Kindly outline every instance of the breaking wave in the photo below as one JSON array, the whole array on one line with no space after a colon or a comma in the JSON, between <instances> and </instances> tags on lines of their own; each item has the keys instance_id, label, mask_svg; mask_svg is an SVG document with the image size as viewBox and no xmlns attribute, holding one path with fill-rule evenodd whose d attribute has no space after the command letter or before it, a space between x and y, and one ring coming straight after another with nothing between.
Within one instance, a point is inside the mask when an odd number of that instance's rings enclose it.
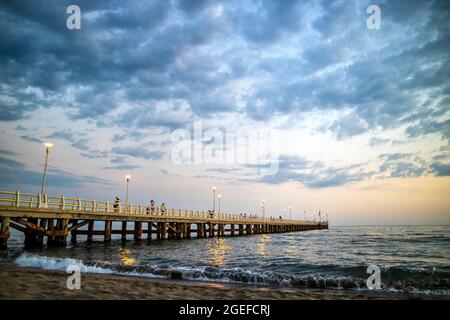
<instances>
[{"instance_id":1,"label":"breaking wave","mask_svg":"<svg viewBox=\"0 0 450 320\"><path fill-rule=\"evenodd\" d=\"M343 289L353 289L366 290L366 279L355 276L339 276L323 274L312 274L299 276L280 273L272 271L254 271L242 268L220 268L207 266L191 267L164 267L156 265L130 265L116 264L104 261L83 261L78 259L49 257L24 253L15 259L15 263L22 267L32 267L50 270L66 271L69 266L77 266L82 273L113 274L154 278L171 279L177 279L244 284L260 285L277 287L298 288ZM442 295L450 295L450 284L447 272L429 272L422 270L415 271L390 268L382 270L382 289L390 291ZM364 268L360 267L357 273L361 274Z\"/></svg>"}]
</instances>

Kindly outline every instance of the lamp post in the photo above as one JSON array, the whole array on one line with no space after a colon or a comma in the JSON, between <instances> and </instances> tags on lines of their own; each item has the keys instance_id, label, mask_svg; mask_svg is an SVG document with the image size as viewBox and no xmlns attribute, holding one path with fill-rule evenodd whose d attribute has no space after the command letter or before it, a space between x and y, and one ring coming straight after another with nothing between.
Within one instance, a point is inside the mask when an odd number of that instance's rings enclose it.
<instances>
[{"instance_id":1,"label":"lamp post","mask_svg":"<svg viewBox=\"0 0 450 320\"><path fill-rule=\"evenodd\" d=\"M212 188L213 192L213 213L215 210L215 200L216 188L215 186Z\"/></svg>"},{"instance_id":2,"label":"lamp post","mask_svg":"<svg viewBox=\"0 0 450 320\"><path fill-rule=\"evenodd\" d=\"M292 207L290 206L289 208L290 220L292 220L291 211L292 211Z\"/></svg>"},{"instance_id":3,"label":"lamp post","mask_svg":"<svg viewBox=\"0 0 450 320\"><path fill-rule=\"evenodd\" d=\"M128 199L129 187L130 175L126 175L125 178L126 176L126 202L125 200L127 206L128 204Z\"/></svg>"},{"instance_id":4,"label":"lamp post","mask_svg":"<svg viewBox=\"0 0 450 320\"><path fill-rule=\"evenodd\" d=\"M262 215L265 219L265 206L266 200L263 200L262 203Z\"/></svg>"},{"instance_id":5,"label":"lamp post","mask_svg":"<svg viewBox=\"0 0 450 320\"><path fill-rule=\"evenodd\" d=\"M221 211L221 197L222 197L220 193L218 196L218 211L219 215Z\"/></svg>"},{"instance_id":6,"label":"lamp post","mask_svg":"<svg viewBox=\"0 0 450 320\"><path fill-rule=\"evenodd\" d=\"M45 161L44 171L42 183L41 190L41 194L43 195L45 191L45 186L47 171L48 157L50 150L53 146L53 144L51 143L47 142L43 144L45 147L46 156Z\"/></svg>"}]
</instances>

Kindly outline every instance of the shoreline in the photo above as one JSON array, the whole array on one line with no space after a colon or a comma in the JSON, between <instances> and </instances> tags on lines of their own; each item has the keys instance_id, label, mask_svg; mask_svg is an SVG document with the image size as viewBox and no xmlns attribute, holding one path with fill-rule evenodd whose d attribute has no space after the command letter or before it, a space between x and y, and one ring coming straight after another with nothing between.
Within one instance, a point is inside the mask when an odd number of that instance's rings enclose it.
<instances>
[{"instance_id":1,"label":"shoreline","mask_svg":"<svg viewBox=\"0 0 450 320\"><path fill-rule=\"evenodd\" d=\"M395 293L332 289L311 289L277 288L235 284L184 280L158 279L135 276L87 273L81 274L81 290L67 290L66 282L69 275L61 271L54 271L35 268L26 268L8 264L9 265L0 265L0 300L30 299L35 300L63 300L67 299L92 300L331 300L406 300L410 299L431 300L446 300L450 298L443 296L422 295L407 293Z\"/></svg>"}]
</instances>

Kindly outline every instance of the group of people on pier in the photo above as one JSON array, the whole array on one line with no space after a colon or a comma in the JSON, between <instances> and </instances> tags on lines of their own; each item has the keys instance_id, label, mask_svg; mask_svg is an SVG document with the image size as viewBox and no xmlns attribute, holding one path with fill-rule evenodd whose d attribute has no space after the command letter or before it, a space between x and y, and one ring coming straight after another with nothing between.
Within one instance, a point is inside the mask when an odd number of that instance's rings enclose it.
<instances>
[{"instance_id":1,"label":"group of people on pier","mask_svg":"<svg viewBox=\"0 0 450 320\"><path fill-rule=\"evenodd\" d=\"M258 219L258 216L257 215L253 215L251 214L247 215L246 213L240 213L240 217L245 219L256 220Z\"/></svg>"},{"instance_id":2,"label":"group of people on pier","mask_svg":"<svg viewBox=\"0 0 450 320\"><path fill-rule=\"evenodd\" d=\"M156 201L152 200L150 201L150 205L145 208L146 210L146 214L152 215L157 214L165 215L167 213L167 209L165 205L165 203L162 203L160 207L155 206L155 202ZM118 197L116 197L114 203L114 211L115 213L119 213L121 204L120 203L120 198Z\"/></svg>"},{"instance_id":3,"label":"group of people on pier","mask_svg":"<svg viewBox=\"0 0 450 320\"><path fill-rule=\"evenodd\" d=\"M155 205L155 201L151 199L150 204L150 205L145 208L145 211L147 215L156 215L154 214L162 215L166 215L167 213L167 209L164 202L159 207L159 208ZM121 209L121 204L120 199L119 197L115 197L114 206L113 205L115 214L116 213L120 213ZM256 220L258 219L258 215L252 214L247 215L247 213L240 213L239 215L241 219L245 219ZM214 218L216 212L213 210L208 210L208 215L210 218ZM274 217L270 217L271 221L276 219ZM126 210L128 204L126 204L125 209ZM281 215L279 219L283 219L281 217Z\"/></svg>"}]
</instances>

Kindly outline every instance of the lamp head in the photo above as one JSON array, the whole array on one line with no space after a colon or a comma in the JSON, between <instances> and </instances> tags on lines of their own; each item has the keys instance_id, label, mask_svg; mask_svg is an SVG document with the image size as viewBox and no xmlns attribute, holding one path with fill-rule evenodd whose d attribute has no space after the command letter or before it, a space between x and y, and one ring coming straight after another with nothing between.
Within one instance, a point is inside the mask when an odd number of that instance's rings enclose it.
<instances>
[{"instance_id":1,"label":"lamp head","mask_svg":"<svg viewBox=\"0 0 450 320\"><path fill-rule=\"evenodd\" d=\"M131 177L129 176L131 175L126 175L126 180L129 181Z\"/></svg>"},{"instance_id":2,"label":"lamp head","mask_svg":"<svg viewBox=\"0 0 450 320\"><path fill-rule=\"evenodd\" d=\"M43 143L43 144L45 147L47 152L53 147L53 143L47 142Z\"/></svg>"}]
</instances>

